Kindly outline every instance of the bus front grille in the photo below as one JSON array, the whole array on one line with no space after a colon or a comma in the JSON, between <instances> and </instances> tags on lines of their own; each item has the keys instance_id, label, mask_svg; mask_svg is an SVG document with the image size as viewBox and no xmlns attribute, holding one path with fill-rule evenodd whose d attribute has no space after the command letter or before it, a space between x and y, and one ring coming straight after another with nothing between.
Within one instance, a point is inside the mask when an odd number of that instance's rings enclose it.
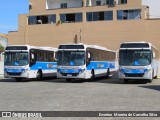
<instances>
[{"instance_id":1,"label":"bus front grille","mask_svg":"<svg viewBox=\"0 0 160 120\"><path fill-rule=\"evenodd\" d=\"M64 76L69 76L67 75L73 76L77 76L79 74L77 73L68 74L66 73L61 73L63 77Z\"/></svg>"},{"instance_id":2,"label":"bus front grille","mask_svg":"<svg viewBox=\"0 0 160 120\"><path fill-rule=\"evenodd\" d=\"M125 76L128 77L143 77L144 74L143 73L139 74L133 74L125 73Z\"/></svg>"},{"instance_id":3,"label":"bus front grille","mask_svg":"<svg viewBox=\"0 0 160 120\"><path fill-rule=\"evenodd\" d=\"M13 73L7 72L8 75L18 76L22 74L20 73Z\"/></svg>"}]
</instances>

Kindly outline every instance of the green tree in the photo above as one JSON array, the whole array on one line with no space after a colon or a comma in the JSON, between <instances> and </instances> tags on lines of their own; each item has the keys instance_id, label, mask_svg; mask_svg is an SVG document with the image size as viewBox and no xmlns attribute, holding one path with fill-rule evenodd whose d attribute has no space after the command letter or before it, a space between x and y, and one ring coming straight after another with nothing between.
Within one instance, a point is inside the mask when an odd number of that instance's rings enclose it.
<instances>
[{"instance_id":1,"label":"green tree","mask_svg":"<svg viewBox=\"0 0 160 120\"><path fill-rule=\"evenodd\" d=\"M1 44L0 46L0 52L3 52L4 50L4 48Z\"/></svg>"}]
</instances>

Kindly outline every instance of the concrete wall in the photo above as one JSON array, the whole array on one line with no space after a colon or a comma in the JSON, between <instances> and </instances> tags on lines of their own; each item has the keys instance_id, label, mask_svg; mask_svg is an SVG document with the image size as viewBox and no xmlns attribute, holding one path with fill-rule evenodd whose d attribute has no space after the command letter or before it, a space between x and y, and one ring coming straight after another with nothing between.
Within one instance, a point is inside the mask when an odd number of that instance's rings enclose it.
<instances>
[{"instance_id":1,"label":"concrete wall","mask_svg":"<svg viewBox=\"0 0 160 120\"><path fill-rule=\"evenodd\" d=\"M120 43L124 42L133 41L143 41L150 42L153 44L160 50L160 23L159 25L160 20L128 20L126 21L106 21L89 22L75 23L64 23L57 26L54 24L52 25L48 24L32 25L28 26L25 38L20 32L16 34L10 34L10 44L27 44L41 46L51 46L56 47L60 44L65 43L72 43L75 39L79 40L79 38L76 38L76 35L79 34L80 28L82 32L82 42L86 43L87 44L95 44L103 46L108 48L111 49L117 50L119 47Z\"/></svg>"},{"instance_id":2,"label":"concrete wall","mask_svg":"<svg viewBox=\"0 0 160 120\"><path fill-rule=\"evenodd\" d=\"M159 41L160 37L160 20L146 20L147 16L146 13L150 10L146 6L142 6L141 0L128 0L128 4L121 5L117 5L113 7L105 6L97 6L77 8L58 9L52 10L46 10L46 0L30 0L33 6L28 15L19 15L19 28L18 32L13 32L9 33L9 45L18 44L26 44L40 46L45 46L58 47L59 44L68 43L72 43L76 40L80 41L80 37L79 33L81 28L82 42L89 44L95 44L100 45L106 47L110 49L117 50L119 47L120 43L124 42L133 41L143 41L150 42L155 45L160 50L160 45ZM45 24L27 25L28 21L27 16L34 15L43 15L56 14L56 21L60 20L59 19L59 14L64 13L76 13L81 11L83 14L83 22L73 23L63 23L58 25L54 24ZM86 22L86 12L103 11L109 11L112 10L114 14L113 15L113 21L102 21ZM117 20L117 10L127 10L130 9L142 9L142 19L138 20Z\"/></svg>"}]
</instances>

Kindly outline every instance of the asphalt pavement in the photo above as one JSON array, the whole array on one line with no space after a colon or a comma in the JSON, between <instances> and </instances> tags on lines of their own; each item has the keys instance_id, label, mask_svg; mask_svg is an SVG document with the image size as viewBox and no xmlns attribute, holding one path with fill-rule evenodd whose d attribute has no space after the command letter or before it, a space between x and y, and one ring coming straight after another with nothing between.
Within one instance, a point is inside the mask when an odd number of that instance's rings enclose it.
<instances>
[{"instance_id":1,"label":"asphalt pavement","mask_svg":"<svg viewBox=\"0 0 160 120\"><path fill-rule=\"evenodd\" d=\"M77 80L70 82L72 83L68 83L63 79L58 79L52 78L46 79L42 81L39 81L32 79L23 80L22 82L17 82L13 79L8 79L0 78L0 111L160 111L160 79L154 79L152 83L147 83L143 80L131 81L127 84L125 84L121 81L116 78L112 78L108 79L104 78L99 78L93 81ZM72 118L73 120L78 119L76 120L91 119L89 118ZM135 118L137 119L151 119L149 118ZM101 119L99 118L92 118L93 119ZM109 119L116 119L114 118L106 118ZM61 118L63 119L70 119L68 118ZM122 118L115 118L118 119L122 119ZM124 119L128 118L123 118ZM154 118L157 119L159 118Z\"/></svg>"}]
</instances>

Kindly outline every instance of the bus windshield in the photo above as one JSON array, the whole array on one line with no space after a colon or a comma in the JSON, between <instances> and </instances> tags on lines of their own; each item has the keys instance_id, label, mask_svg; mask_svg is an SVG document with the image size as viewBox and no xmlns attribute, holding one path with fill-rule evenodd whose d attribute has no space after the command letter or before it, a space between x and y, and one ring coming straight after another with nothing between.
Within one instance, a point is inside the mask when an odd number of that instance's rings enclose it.
<instances>
[{"instance_id":1,"label":"bus windshield","mask_svg":"<svg viewBox=\"0 0 160 120\"><path fill-rule=\"evenodd\" d=\"M58 54L58 58L57 63L58 65L69 66L80 66L85 64L85 52L83 51L59 51Z\"/></svg>"},{"instance_id":2,"label":"bus windshield","mask_svg":"<svg viewBox=\"0 0 160 120\"><path fill-rule=\"evenodd\" d=\"M151 52L150 50L120 50L119 53L119 65L132 66L145 66L151 64L151 55L152 57Z\"/></svg>"},{"instance_id":3,"label":"bus windshield","mask_svg":"<svg viewBox=\"0 0 160 120\"><path fill-rule=\"evenodd\" d=\"M5 55L4 65L9 66L22 66L27 65L29 60L28 57L28 53L26 52L6 52Z\"/></svg>"}]
</instances>

